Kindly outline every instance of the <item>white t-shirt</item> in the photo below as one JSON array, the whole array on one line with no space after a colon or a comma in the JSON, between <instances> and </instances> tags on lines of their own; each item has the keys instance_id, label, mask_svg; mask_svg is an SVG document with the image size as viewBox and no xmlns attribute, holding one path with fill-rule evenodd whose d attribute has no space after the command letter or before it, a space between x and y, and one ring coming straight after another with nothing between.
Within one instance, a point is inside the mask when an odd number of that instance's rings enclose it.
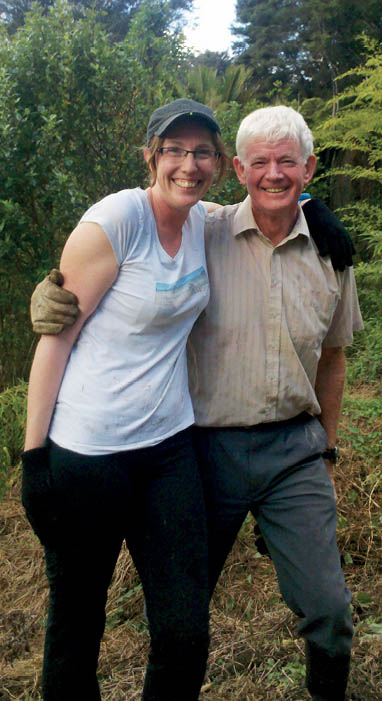
<instances>
[{"instance_id":1,"label":"white t-shirt","mask_svg":"<svg viewBox=\"0 0 382 701\"><path fill-rule=\"evenodd\" d=\"M102 227L111 243L119 266L119 275L83 328L69 358L59 393L49 433L50 438L60 446L86 455L103 454L153 445L193 424L194 416L188 386L186 355L186 341L192 326L210 298L204 247L205 207L199 203L192 208L182 230L182 242L176 257L169 256L160 244L155 221L147 193L138 188L112 194L91 207L80 221L95 222Z\"/></svg>"}]
</instances>

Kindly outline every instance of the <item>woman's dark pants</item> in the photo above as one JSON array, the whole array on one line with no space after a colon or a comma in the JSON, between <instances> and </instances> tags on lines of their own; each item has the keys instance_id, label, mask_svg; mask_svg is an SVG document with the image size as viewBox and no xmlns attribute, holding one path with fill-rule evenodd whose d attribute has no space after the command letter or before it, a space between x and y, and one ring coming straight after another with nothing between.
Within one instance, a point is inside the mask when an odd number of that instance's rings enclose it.
<instances>
[{"instance_id":1,"label":"woman's dark pants","mask_svg":"<svg viewBox=\"0 0 382 701\"><path fill-rule=\"evenodd\" d=\"M203 496L189 431L185 430L154 447L102 456L84 456L50 444L48 465L53 516L37 529L45 548L50 597L43 671L43 698L47 701L97 701L100 695L96 672L100 643L104 630L107 592L123 540L125 540L141 580L146 601L151 643L142 699L161 701L196 701L204 676L208 652L208 602L207 542Z\"/></svg>"}]
</instances>

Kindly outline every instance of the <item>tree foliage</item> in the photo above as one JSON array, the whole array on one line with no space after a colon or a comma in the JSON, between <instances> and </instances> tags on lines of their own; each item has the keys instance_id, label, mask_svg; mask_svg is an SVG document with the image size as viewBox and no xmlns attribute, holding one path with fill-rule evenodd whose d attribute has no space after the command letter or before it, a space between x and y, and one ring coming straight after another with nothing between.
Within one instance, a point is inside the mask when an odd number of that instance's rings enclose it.
<instances>
[{"instance_id":1,"label":"tree foliage","mask_svg":"<svg viewBox=\"0 0 382 701\"><path fill-rule=\"evenodd\" d=\"M249 86L249 72L243 66L237 65L231 65L219 76L217 69L199 63L197 67L187 72L183 79L178 81L178 92L183 95L185 93L191 98L208 105L212 110L216 110L218 106L232 102L237 102L243 105L248 103L252 96L252 92Z\"/></svg>"},{"instance_id":2,"label":"tree foliage","mask_svg":"<svg viewBox=\"0 0 382 701\"><path fill-rule=\"evenodd\" d=\"M336 89L336 78L360 63L362 55L362 42L359 35L363 32L377 39L382 39L382 19L379 0L319 0L237 0L237 23L234 30L239 39L234 47L240 61L251 70L257 96L266 98L277 80L290 88L291 97L311 97L316 96L329 97Z\"/></svg>"},{"instance_id":3,"label":"tree foliage","mask_svg":"<svg viewBox=\"0 0 382 701\"><path fill-rule=\"evenodd\" d=\"M121 40L126 36L132 21L141 7L145 4L145 0L67 0L72 6L74 16L78 19L85 16L87 10L92 9L97 12L98 20L116 40ZM0 16L9 33L14 33L20 26L24 25L26 14L37 4L35 0L0 0ZM192 8L193 0L162 0L161 5L166 13L170 9L172 23L176 24L182 17L184 12ZM55 4L55 0L36 0L45 16L51 7Z\"/></svg>"},{"instance_id":4,"label":"tree foliage","mask_svg":"<svg viewBox=\"0 0 382 701\"><path fill-rule=\"evenodd\" d=\"M144 143L146 125L153 108L173 98L174 77L185 59L180 39L167 31L172 10L159 0L144 3L137 13L123 42L113 42L98 21L98 14L91 10L78 20L71 5L59 1L46 15L40 6L27 16L25 24L11 38L3 32L0 49L0 274L3 282L0 291L0 350L12 377L23 376L26 351L31 342L27 300L34 284L57 260L63 241L87 206L112 191L145 184L146 172L139 146ZM151 56L142 48L145 41Z\"/></svg>"},{"instance_id":5,"label":"tree foliage","mask_svg":"<svg viewBox=\"0 0 382 701\"><path fill-rule=\"evenodd\" d=\"M63 241L87 206L112 191L146 184L146 170L139 147L144 144L146 124L153 108L178 97L188 96L210 105L216 111L226 144L234 156L236 131L244 115L263 104L254 95L251 67L238 64L227 65L223 54L196 63L184 47L182 36L174 27L174 3L163 0L137 0L125 39L118 41L103 26L98 12L77 3L60 0L50 7L39 2L18 30L10 35L5 21L0 29L0 271L0 389L27 375L33 342L28 315L28 300L33 286L52 265L57 265ZM364 261L382 250L382 184L381 180L382 140L381 110L382 56L379 43L369 41L361 46L368 58L335 83L342 92L329 102L319 96L300 102L294 96L293 61L286 65L285 84L272 73L266 100L288 102L302 111L313 128L320 153L320 170L311 191L338 207L354 235ZM226 204L242 199L245 193L232 170L224 183L211 189L208 197ZM311 4L271 0L250 5L276 10ZM335 0L325 1L322 5L335 5ZM277 45L275 34L272 52Z\"/></svg>"},{"instance_id":6,"label":"tree foliage","mask_svg":"<svg viewBox=\"0 0 382 701\"><path fill-rule=\"evenodd\" d=\"M225 71L231 64L231 59L227 51L221 52L217 52L208 50L204 52L199 54L195 57L193 57L192 61L194 67L202 66L206 66L216 70L218 76L223 75Z\"/></svg>"},{"instance_id":7,"label":"tree foliage","mask_svg":"<svg viewBox=\"0 0 382 701\"><path fill-rule=\"evenodd\" d=\"M341 208L341 214L357 241L357 246L364 259L368 259L372 256L382 259L382 95L381 91L382 79L382 45L374 41L364 39L366 50L369 56L364 66L353 69L337 81L340 89L342 81L346 80L351 83L341 91L335 101L336 109L316 127L315 132L318 150L321 154L330 154L331 167L321 175L330 185L330 189L337 192L337 203ZM332 107L333 99L327 107Z\"/></svg>"}]
</instances>

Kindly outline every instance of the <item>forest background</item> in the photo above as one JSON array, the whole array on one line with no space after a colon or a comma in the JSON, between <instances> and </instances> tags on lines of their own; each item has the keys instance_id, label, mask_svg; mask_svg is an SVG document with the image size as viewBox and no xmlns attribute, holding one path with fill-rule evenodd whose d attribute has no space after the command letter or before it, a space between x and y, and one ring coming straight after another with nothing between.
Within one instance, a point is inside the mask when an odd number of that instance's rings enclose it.
<instances>
[{"instance_id":1,"label":"forest background","mask_svg":"<svg viewBox=\"0 0 382 701\"><path fill-rule=\"evenodd\" d=\"M323 199L344 220L357 248L355 271L365 327L348 353L348 382L340 428L341 459L338 470L339 542L346 574L351 586L357 630L352 680L353 698L382 699L382 671L378 656L382 651L382 292L382 19L379 0L237 0L233 54L209 52L196 56L186 47L182 31L192 0L95 0L91 2L0 0L0 491L2 495L1 535L2 629L0 636L0 699L38 698L41 640L46 599L41 553L19 507L20 453L22 449L27 377L36 342L29 323L29 297L36 283L57 263L65 239L89 204L116 190L148 184L141 150L148 118L155 107L184 95L208 104L216 112L227 145L234 156L234 139L240 121L251 109L270 104L289 104L301 112L313 130L319 167L309 193ZM303 699L303 648L292 631L296 623L279 599L272 565L255 550L251 522L246 522L217 592L212 611L213 641L209 676L202 692L211 699ZM110 596L107 650L101 655L100 672L105 699L137 698L148 634L141 618L141 589L126 552L122 553ZM231 170L223 183L210 189L209 197L225 204L241 200L245 193Z\"/></svg>"}]
</instances>

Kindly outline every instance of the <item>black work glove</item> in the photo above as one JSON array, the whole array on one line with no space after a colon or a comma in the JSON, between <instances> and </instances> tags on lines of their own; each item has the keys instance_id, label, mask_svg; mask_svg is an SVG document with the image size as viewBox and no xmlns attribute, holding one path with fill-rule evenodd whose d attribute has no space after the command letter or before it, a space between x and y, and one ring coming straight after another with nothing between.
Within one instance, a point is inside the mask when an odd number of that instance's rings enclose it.
<instances>
[{"instance_id":1,"label":"black work glove","mask_svg":"<svg viewBox=\"0 0 382 701\"><path fill-rule=\"evenodd\" d=\"M304 214L309 228L309 231L318 249L319 255L324 257L329 254L334 270L344 271L345 267L354 265L352 256L356 253L351 237L342 223L330 209L319 199L314 198L306 201L302 208Z\"/></svg>"},{"instance_id":2,"label":"black work glove","mask_svg":"<svg viewBox=\"0 0 382 701\"><path fill-rule=\"evenodd\" d=\"M259 525L255 523L253 531L255 536L255 544L258 551L261 555L265 555L272 559L264 539L261 532Z\"/></svg>"},{"instance_id":3,"label":"black work glove","mask_svg":"<svg viewBox=\"0 0 382 701\"><path fill-rule=\"evenodd\" d=\"M47 545L50 541L54 540L57 521L57 516L54 501L52 495L52 490L49 460L49 447L40 447L23 452L21 456L22 462L22 502L28 519L35 533L38 537L43 545Z\"/></svg>"}]
</instances>

